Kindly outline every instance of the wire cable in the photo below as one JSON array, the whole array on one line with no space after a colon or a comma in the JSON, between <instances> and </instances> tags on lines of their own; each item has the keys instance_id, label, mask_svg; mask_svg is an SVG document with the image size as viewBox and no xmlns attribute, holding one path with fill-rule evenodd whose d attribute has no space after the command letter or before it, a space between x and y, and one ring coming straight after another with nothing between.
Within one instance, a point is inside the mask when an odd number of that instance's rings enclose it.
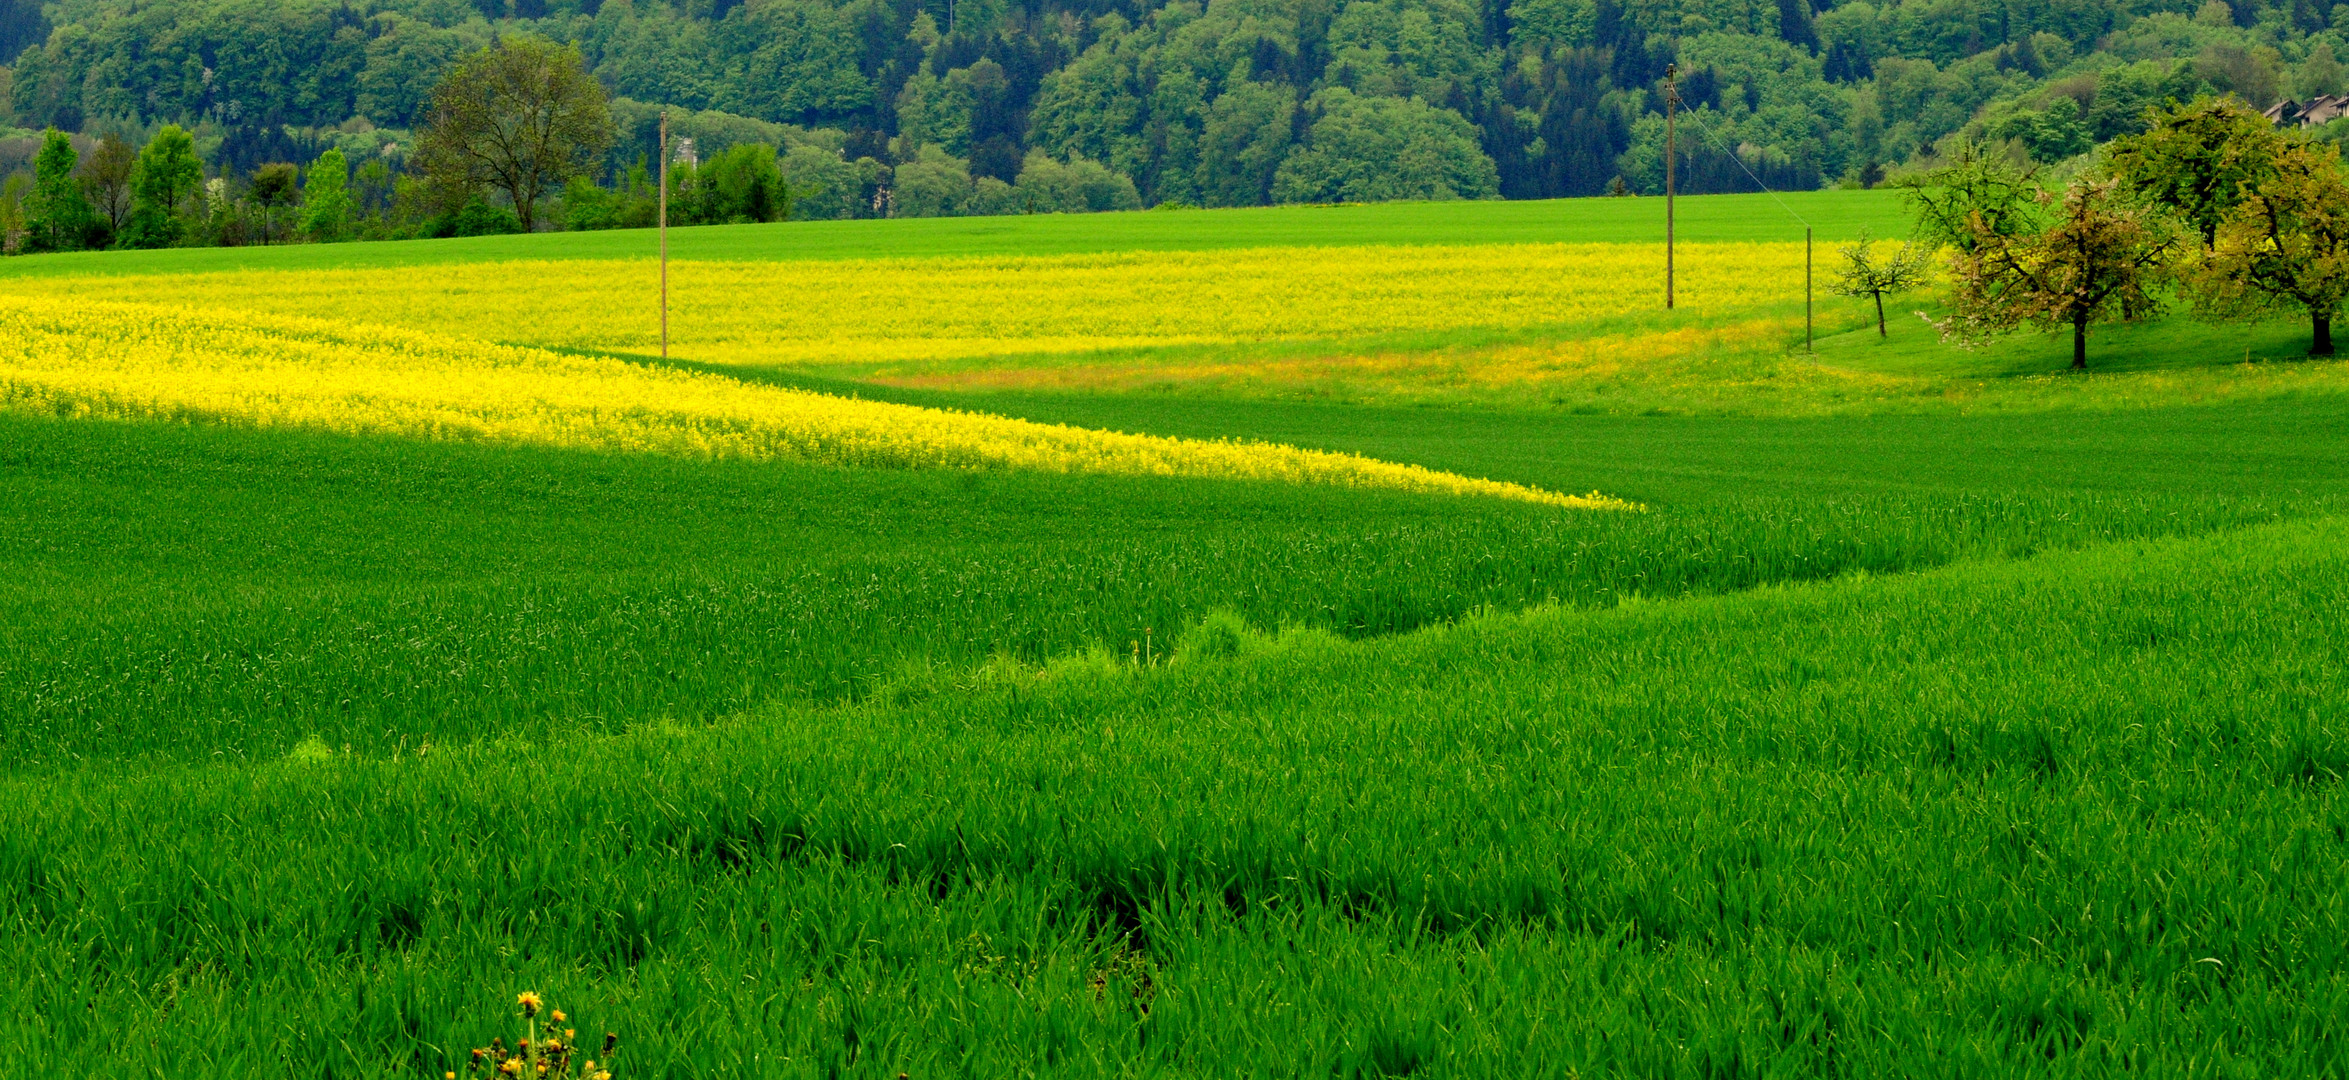
<instances>
[{"instance_id":1,"label":"wire cable","mask_svg":"<svg viewBox=\"0 0 2349 1080\"><path fill-rule=\"evenodd\" d=\"M1787 204L1747 166L1741 155L1728 148L1708 126L1697 120L1698 111L1692 109L1683 113L1684 117L1695 125L1713 147L1738 164L1741 169L1762 193L1769 195L1790 217L1810 228L1814 225Z\"/></svg>"}]
</instances>

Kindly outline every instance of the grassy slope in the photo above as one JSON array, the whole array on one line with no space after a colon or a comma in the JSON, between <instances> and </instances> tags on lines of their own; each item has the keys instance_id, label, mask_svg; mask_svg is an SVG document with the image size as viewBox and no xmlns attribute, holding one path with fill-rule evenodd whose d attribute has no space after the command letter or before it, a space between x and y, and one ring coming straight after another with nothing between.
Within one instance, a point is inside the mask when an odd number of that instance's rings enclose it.
<instances>
[{"instance_id":1,"label":"grassy slope","mask_svg":"<svg viewBox=\"0 0 2349 1080\"><path fill-rule=\"evenodd\" d=\"M1941 306L1923 295L1911 297L1887 318L1897 318L1880 337L1871 320L1864 331L1837 334L1818 343L1820 363L1882 373L1984 380L2056 373L2069 367L2071 343L2068 330L2016 334L1970 350L1951 348L1914 317L1913 309L1926 306L1939 315ZM2153 372L2182 370L2236 362L2297 361L2305 358L2311 331L2304 319L2278 318L2249 323L2207 323L2176 315L2144 323L2104 325L2093 329L2090 340L2090 369L2095 372Z\"/></svg>"},{"instance_id":2,"label":"grassy slope","mask_svg":"<svg viewBox=\"0 0 2349 1080\"><path fill-rule=\"evenodd\" d=\"M1599 199L1514 202L1415 203L1107 214L825 222L679 228L670 233L671 258L707 260L773 260L1009 254L1032 255L1139 250L1177 251L1303 245L1662 241L1663 199ZM0 281L15 276L202 272L246 268L421 266L512 259L648 259L656 253L655 235L646 229L387 243L53 255L0 261ZM1679 200L1679 236L1686 241L1800 241L1803 226L1787 209L1814 223L1821 242L1846 239L1864 228L1877 237L1904 235L1907 226L1896 191L1885 190L1757 196L1702 196Z\"/></svg>"},{"instance_id":3,"label":"grassy slope","mask_svg":"<svg viewBox=\"0 0 2349 1080\"><path fill-rule=\"evenodd\" d=\"M1305 636L1139 674L1108 664L900 681L885 698L846 710L780 710L714 729L464 752L16 782L0 804L1 1039L28 1074L406 1076L437 1068L497 1029L500 994L544 987L586 1028L622 1031L632 1075L1559 1075L2328 1075L2349 1066L2332 1028L2349 999L2337 882L2349 866L2341 777L2344 527L2329 522L1610 611L1550 611L1351 647Z\"/></svg>"},{"instance_id":4,"label":"grassy slope","mask_svg":"<svg viewBox=\"0 0 2349 1080\"><path fill-rule=\"evenodd\" d=\"M2310 362L2306 322L2288 318L2213 324L2178 313L2154 321L2096 327L2087 378L2071 376L2069 331L2016 333L1966 348L1953 347L1913 311L1941 308L1930 292L1895 297L1896 315L1880 338L1865 302L1820 296L1815 350L1805 353L1799 290L1758 315L1776 324L1759 338L1735 334L1736 321L1689 310L1627 312L1615 323L1505 330L1478 328L1315 341L1258 341L1022 356L1016 350L956 363L875 365L877 376L858 375L854 365L671 362L698 370L822 391L989 411L1078 416L1099 410L1147 415L1234 403L1299 402L1390 410L1434 407L1542 413L1810 417L2128 409L2349 392L2349 369L2339 360ZM1585 352L1585 335L1621 335L1632 357L1611 356L1603 345ZM1694 337L1659 355L1676 330ZM992 385L1007 374L1031 379Z\"/></svg>"},{"instance_id":5,"label":"grassy slope","mask_svg":"<svg viewBox=\"0 0 2349 1080\"><path fill-rule=\"evenodd\" d=\"M1166 635L1215 608L1359 636L1394 633L1491 607L1727 591L1860 569L1883 572L2316 513L2349 496L2342 452L2297 437L2308 426L2340 423L2340 411L2120 414L2059 434L1956 420L1797 425L1256 407L1190 415L1200 428L1344 445L1506 477L1597 476L1656 504L1648 514L1564 512L1492 502L1250 484L732 465L217 429L0 419L0 677L0 725L14 769L45 769L62 760L269 758L310 734L377 752L400 743L470 741L549 721L593 731L720 715L775 698L836 699L907 663L973 664L1000 650L1033 660ZM2014 444L1954 471L1941 448L1954 438Z\"/></svg>"},{"instance_id":6,"label":"grassy slope","mask_svg":"<svg viewBox=\"0 0 2349 1080\"><path fill-rule=\"evenodd\" d=\"M1970 415L1948 411L1828 417L1601 415L1188 398L1178 395L1101 396L910 391L790 377L789 384L937 407L978 409L1040 421L1176 436L1253 438L1338 450L1565 489L1588 485L1638 501L1690 507L1754 496L1773 498L1858 497L1892 492L1961 497L2062 490L2156 493L2221 499L2240 494L2339 494L2349 491L2349 460L2338 441L2311 436L2349 423L2349 399L2327 394L2277 400L2105 410Z\"/></svg>"}]
</instances>

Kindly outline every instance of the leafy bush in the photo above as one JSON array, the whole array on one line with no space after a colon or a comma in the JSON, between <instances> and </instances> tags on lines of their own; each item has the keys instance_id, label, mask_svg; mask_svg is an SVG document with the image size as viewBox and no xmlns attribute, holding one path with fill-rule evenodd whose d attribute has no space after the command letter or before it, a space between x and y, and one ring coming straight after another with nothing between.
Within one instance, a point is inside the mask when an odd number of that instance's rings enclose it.
<instances>
[{"instance_id":1,"label":"leafy bush","mask_svg":"<svg viewBox=\"0 0 2349 1080\"><path fill-rule=\"evenodd\" d=\"M1081 155L1072 155L1065 164L1040 150L1028 154L1014 187L1023 210L1036 213L1075 213L1141 209L1141 199L1131 179Z\"/></svg>"},{"instance_id":2,"label":"leafy bush","mask_svg":"<svg viewBox=\"0 0 2349 1080\"><path fill-rule=\"evenodd\" d=\"M469 201L457 210L428 223L426 235L436 238L465 237L522 233L524 229L520 218L510 209L491 205L477 197Z\"/></svg>"}]
</instances>

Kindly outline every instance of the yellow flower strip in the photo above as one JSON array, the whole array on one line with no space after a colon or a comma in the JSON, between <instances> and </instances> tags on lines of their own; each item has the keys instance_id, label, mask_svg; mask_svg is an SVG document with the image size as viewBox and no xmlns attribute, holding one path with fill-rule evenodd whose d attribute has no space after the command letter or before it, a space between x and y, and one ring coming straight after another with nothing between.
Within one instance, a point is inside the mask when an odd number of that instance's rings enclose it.
<instances>
[{"instance_id":1,"label":"yellow flower strip","mask_svg":"<svg viewBox=\"0 0 2349 1080\"><path fill-rule=\"evenodd\" d=\"M1693 320L1754 318L1801 299L1802 248L1791 244L1683 245L1677 314L1661 309L1661 246L1526 244L1262 249L1208 252L1146 252L1040 257L971 257L799 262L681 262L672 265L672 352L700 361L791 366L910 366L982 359L1143 347L1357 339L1468 330L1510 332L1574 326L1605 333L1685 327ZM409 268L240 272L143 276L128 284L140 302L346 319L518 344L650 353L658 348L657 271L650 259L506 262ZM88 278L22 282L11 289L101 299L122 299L122 279Z\"/></svg>"},{"instance_id":2,"label":"yellow flower strip","mask_svg":"<svg viewBox=\"0 0 2349 1080\"><path fill-rule=\"evenodd\" d=\"M788 459L853 466L995 468L1130 475L1174 475L1295 482L1508 498L1569 507L1625 507L1603 496L1578 497L1345 454L1258 443L1212 442L1132 435L829 396L620 361L311 319L26 297L0 298L0 409L57 415L188 420L718 458Z\"/></svg>"}]
</instances>

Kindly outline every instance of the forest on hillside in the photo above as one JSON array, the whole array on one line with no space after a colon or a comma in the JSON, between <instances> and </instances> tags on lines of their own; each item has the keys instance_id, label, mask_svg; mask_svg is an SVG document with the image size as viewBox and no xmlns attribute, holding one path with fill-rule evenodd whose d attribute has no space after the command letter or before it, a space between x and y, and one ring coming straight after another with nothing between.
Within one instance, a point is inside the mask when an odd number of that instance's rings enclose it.
<instances>
[{"instance_id":1,"label":"forest on hillside","mask_svg":"<svg viewBox=\"0 0 2349 1080\"><path fill-rule=\"evenodd\" d=\"M617 132L601 180L617 189L654 150L659 107L670 107L686 153L707 157L744 142L772 145L803 194L796 217L979 212L973 196L1041 167L1108 170L1107 202L1220 206L1407 198L1534 198L1661 190L1664 71L1677 63L1683 111L1683 191L1869 185L1957 138L2002 141L2029 158L2058 162L2137 128L2148 105L2229 92L2255 105L2342 91L2349 5L2245 0L1217 0L214 0L0 0L0 129L0 175L29 168L41 127L142 142L165 122L190 127L210 172L232 177L339 148L355 170L379 161L375 198L384 202L438 76L458 58L510 35L573 43L610 95ZM926 200L923 184L963 194Z\"/></svg>"}]
</instances>

